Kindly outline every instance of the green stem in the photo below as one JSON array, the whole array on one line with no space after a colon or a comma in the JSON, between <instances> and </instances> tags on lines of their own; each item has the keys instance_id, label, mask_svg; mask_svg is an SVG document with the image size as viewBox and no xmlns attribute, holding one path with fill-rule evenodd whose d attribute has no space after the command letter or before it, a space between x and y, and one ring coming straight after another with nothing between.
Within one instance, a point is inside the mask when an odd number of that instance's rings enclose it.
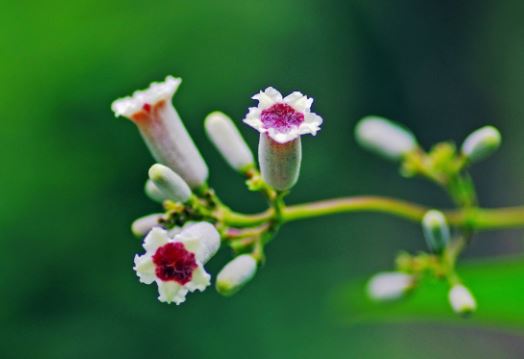
<instances>
[{"instance_id":1,"label":"green stem","mask_svg":"<svg viewBox=\"0 0 524 359\"><path fill-rule=\"evenodd\" d=\"M314 202L286 207L282 208L281 218L283 223L310 218L342 213L367 212L385 213L415 222L420 222L428 207L423 206L405 201L391 198L375 196L355 196ZM487 230L509 228L524 228L524 206L515 207L492 209L477 208L473 209L443 211L447 218L450 225L457 227L465 227L477 230ZM226 209L221 216L225 224L236 227L248 227L260 225L274 219L274 209L269 209L258 214L248 215L239 213Z\"/></svg>"}]
</instances>

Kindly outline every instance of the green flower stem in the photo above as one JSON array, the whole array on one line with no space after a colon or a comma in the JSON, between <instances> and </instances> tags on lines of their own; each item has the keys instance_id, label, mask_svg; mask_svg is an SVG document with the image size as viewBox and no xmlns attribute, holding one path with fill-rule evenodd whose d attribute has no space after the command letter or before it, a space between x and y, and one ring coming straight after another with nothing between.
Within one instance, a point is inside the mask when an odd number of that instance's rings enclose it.
<instances>
[{"instance_id":1,"label":"green flower stem","mask_svg":"<svg viewBox=\"0 0 524 359\"><path fill-rule=\"evenodd\" d=\"M288 206L281 209L281 222L283 223L335 214L359 212L374 212L388 214L419 223L423 216L430 208L401 200L377 196L356 196L320 201L297 205ZM477 230L488 230L508 228L524 228L524 206L493 209L476 208L461 210L443 211L450 225L457 227L464 227ZM235 212L223 207L219 218L227 225L240 228L257 226L273 220L275 216L273 208L257 214L248 215Z\"/></svg>"}]
</instances>

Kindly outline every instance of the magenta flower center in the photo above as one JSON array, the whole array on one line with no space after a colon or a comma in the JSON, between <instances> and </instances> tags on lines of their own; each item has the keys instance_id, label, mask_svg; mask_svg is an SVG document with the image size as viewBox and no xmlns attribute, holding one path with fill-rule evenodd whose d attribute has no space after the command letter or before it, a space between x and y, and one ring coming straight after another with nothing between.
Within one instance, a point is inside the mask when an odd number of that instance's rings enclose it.
<instances>
[{"instance_id":1,"label":"magenta flower center","mask_svg":"<svg viewBox=\"0 0 524 359\"><path fill-rule=\"evenodd\" d=\"M268 129L272 128L280 132L287 132L291 129L300 125L304 120L304 114L295 110L294 108L287 104L283 103L278 103L262 111L261 116L261 120L264 128Z\"/></svg>"},{"instance_id":2,"label":"magenta flower center","mask_svg":"<svg viewBox=\"0 0 524 359\"><path fill-rule=\"evenodd\" d=\"M186 250L184 244L179 242L174 243L168 243L158 248L152 258L153 262L156 266L155 271L157 277L164 281L175 281L180 284L183 285L191 280L193 271L198 267L193 253Z\"/></svg>"}]
</instances>

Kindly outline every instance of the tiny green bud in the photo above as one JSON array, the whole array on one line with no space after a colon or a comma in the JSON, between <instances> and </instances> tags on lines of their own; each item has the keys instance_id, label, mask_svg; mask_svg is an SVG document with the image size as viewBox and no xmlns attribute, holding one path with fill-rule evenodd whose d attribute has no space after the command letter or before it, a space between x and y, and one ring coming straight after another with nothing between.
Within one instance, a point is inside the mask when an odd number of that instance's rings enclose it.
<instances>
[{"instance_id":1,"label":"tiny green bud","mask_svg":"<svg viewBox=\"0 0 524 359\"><path fill-rule=\"evenodd\" d=\"M472 294L468 288L461 284L456 284L450 289L449 294L449 299L451 306L455 313L463 315L469 314L475 311L477 307L476 301Z\"/></svg>"},{"instance_id":2,"label":"tiny green bud","mask_svg":"<svg viewBox=\"0 0 524 359\"><path fill-rule=\"evenodd\" d=\"M152 180L148 179L145 185L144 190L147 196L152 200L159 203L162 203L166 198L162 191L156 186Z\"/></svg>"},{"instance_id":3,"label":"tiny green bud","mask_svg":"<svg viewBox=\"0 0 524 359\"><path fill-rule=\"evenodd\" d=\"M257 269L257 262L251 255L245 254L237 257L225 265L223 269L218 274L216 282L216 288L219 293L226 296L232 295L235 293L254 277Z\"/></svg>"},{"instance_id":4,"label":"tiny green bud","mask_svg":"<svg viewBox=\"0 0 524 359\"><path fill-rule=\"evenodd\" d=\"M160 164L154 164L149 170L149 178L164 195L168 199L176 202L180 202L184 203L187 202L191 195L191 191L188 185L181 177L168 167Z\"/></svg>"},{"instance_id":5,"label":"tiny green bud","mask_svg":"<svg viewBox=\"0 0 524 359\"><path fill-rule=\"evenodd\" d=\"M423 232L428 246L433 252L437 253L441 253L443 249L447 246L450 238L450 230L445 217L441 211L435 210L429 210L424 216L422 222Z\"/></svg>"},{"instance_id":6,"label":"tiny green bud","mask_svg":"<svg viewBox=\"0 0 524 359\"><path fill-rule=\"evenodd\" d=\"M501 143L501 136L499 131L494 126L485 126L471 133L464 141L462 145L462 153L472 162L477 162L489 156L499 148Z\"/></svg>"},{"instance_id":7,"label":"tiny green bud","mask_svg":"<svg viewBox=\"0 0 524 359\"><path fill-rule=\"evenodd\" d=\"M360 120L355 129L355 137L357 141L361 146L382 156L388 159L395 160L399 160L407 153L416 149L418 145L415 136L408 130L394 122L384 118L376 116L367 116Z\"/></svg>"},{"instance_id":8,"label":"tiny green bud","mask_svg":"<svg viewBox=\"0 0 524 359\"><path fill-rule=\"evenodd\" d=\"M132 223L131 229L133 234L137 237L143 237L153 228L160 225L159 220L163 217L163 213L155 213L148 215L144 216L137 219Z\"/></svg>"},{"instance_id":9,"label":"tiny green bud","mask_svg":"<svg viewBox=\"0 0 524 359\"><path fill-rule=\"evenodd\" d=\"M205 128L208 136L220 153L232 168L240 172L244 172L248 169L254 166L254 158L252 153L239 131L230 118L222 112L216 111L209 114L205 120Z\"/></svg>"},{"instance_id":10,"label":"tiny green bud","mask_svg":"<svg viewBox=\"0 0 524 359\"><path fill-rule=\"evenodd\" d=\"M275 189L279 191L283 191L288 190L296 184L299 176L302 156L301 141L300 136L288 142L280 143L272 139L269 135L262 133L260 136L258 154L261 173L263 180Z\"/></svg>"}]
</instances>

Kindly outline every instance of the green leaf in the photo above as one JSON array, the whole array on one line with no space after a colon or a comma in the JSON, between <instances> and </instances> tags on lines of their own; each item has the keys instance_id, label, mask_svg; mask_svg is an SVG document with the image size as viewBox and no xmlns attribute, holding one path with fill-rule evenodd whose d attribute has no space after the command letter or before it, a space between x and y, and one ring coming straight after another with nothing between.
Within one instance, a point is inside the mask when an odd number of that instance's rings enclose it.
<instances>
[{"instance_id":1,"label":"green leaf","mask_svg":"<svg viewBox=\"0 0 524 359\"><path fill-rule=\"evenodd\" d=\"M387 303L377 303L372 301L367 297L365 289L366 280L359 280L349 283L336 291L331 299L337 315L344 323L353 324L364 321L400 322L413 321L446 321L463 324L488 326L519 330L524 330L524 257L471 262L460 265L459 272L465 283L475 295L478 305L477 312L465 319L457 316L450 308L447 295L449 289L446 282L429 279L425 279L412 293L399 301Z\"/></svg>"}]
</instances>

